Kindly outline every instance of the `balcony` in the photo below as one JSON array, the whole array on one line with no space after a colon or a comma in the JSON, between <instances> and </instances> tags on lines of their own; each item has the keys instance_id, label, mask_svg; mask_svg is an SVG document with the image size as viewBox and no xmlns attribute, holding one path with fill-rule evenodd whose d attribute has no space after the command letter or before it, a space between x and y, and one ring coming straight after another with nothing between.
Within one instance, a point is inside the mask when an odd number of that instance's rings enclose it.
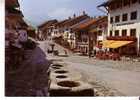
<instances>
[{"instance_id":1,"label":"balcony","mask_svg":"<svg viewBox=\"0 0 140 100\"><path fill-rule=\"evenodd\" d=\"M137 41L137 38L134 36L109 36L108 35L107 40L119 40L122 41L120 40L125 41Z\"/></svg>"}]
</instances>

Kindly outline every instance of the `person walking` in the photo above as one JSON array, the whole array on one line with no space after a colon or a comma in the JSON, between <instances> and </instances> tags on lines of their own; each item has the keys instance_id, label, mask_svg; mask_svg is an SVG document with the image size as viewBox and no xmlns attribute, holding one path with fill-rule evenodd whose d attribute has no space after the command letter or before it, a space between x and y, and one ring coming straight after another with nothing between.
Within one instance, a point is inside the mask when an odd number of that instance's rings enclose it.
<instances>
[{"instance_id":1,"label":"person walking","mask_svg":"<svg viewBox=\"0 0 140 100\"><path fill-rule=\"evenodd\" d=\"M67 51L68 50L64 49L65 55L67 55Z\"/></svg>"}]
</instances>

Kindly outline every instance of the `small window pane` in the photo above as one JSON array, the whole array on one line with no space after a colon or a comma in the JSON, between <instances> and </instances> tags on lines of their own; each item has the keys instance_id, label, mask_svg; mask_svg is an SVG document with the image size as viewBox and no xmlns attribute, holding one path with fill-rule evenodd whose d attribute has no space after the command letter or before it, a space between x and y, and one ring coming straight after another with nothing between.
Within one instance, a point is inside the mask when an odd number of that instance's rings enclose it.
<instances>
[{"instance_id":1,"label":"small window pane","mask_svg":"<svg viewBox=\"0 0 140 100\"><path fill-rule=\"evenodd\" d=\"M136 36L136 29L131 29L130 32L130 36Z\"/></svg>"},{"instance_id":2,"label":"small window pane","mask_svg":"<svg viewBox=\"0 0 140 100\"><path fill-rule=\"evenodd\" d=\"M110 18L110 23L113 23L113 17Z\"/></svg>"},{"instance_id":3,"label":"small window pane","mask_svg":"<svg viewBox=\"0 0 140 100\"><path fill-rule=\"evenodd\" d=\"M112 36L112 31L110 31L110 36Z\"/></svg>"},{"instance_id":4,"label":"small window pane","mask_svg":"<svg viewBox=\"0 0 140 100\"><path fill-rule=\"evenodd\" d=\"M119 22L120 20L120 16L115 16L115 22Z\"/></svg>"},{"instance_id":5,"label":"small window pane","mask_svg":"<svg viewBox=\"0 0 140 100\"><path fill-rule=\"evenodd\" d=\"M137 11L133 12L131 12L131 20L133 20L137 19Z\"/></svg>"},{"instance_id":6,"label":"small window pane","mask_svg":"<svg viewBox=\"0 0 140 100\"><path fill-rule=\"evenodd\" d=\"M127 36L127 30L122 30L122 36Z\"/></svg>"},{"instance_id":7,"label":"small window pane","mask_svg":"<svg viewBox=\"0 0 140 100\"><path fill-rule=\"evenodd\" d=\"M123 14L122 21L127 21L128 19L128 14L126 13L127 14Z\"/></svg>"},{"instance_id":8,"label":"small window pane","mask_svg":"<svg viewBox=\"0 0 140 100\"><path fill-rule=\"evenodd\" d=\"M119 36L119 30L116 30L115 32L115 36Z\"/></svg>"}]
</instances>

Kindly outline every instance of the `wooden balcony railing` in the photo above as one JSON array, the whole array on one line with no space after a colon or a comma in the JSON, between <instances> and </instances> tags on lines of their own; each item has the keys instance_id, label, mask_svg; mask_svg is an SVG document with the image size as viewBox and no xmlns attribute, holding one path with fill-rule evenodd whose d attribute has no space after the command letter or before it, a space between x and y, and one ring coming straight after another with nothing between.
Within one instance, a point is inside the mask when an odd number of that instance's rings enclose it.
<instances>
[{"instance_id":1,"label":"wooden balcony railing","mask_svg":"<svg viewBox=\"0 0 140 100\"><path fill-rule=\"evenodd\" d=\"M137 38L134 36L109 36L108 35L107 40L119 40L122 41L120 40L125 41L137 41Z\"/></svg>"}]
</instances>

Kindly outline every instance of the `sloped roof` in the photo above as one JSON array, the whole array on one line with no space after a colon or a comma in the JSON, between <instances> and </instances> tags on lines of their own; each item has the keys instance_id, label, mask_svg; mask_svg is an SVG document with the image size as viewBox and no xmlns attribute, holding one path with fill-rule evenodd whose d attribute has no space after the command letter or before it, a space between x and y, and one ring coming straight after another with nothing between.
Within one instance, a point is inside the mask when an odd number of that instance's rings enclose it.
<instances>
[{"instance_id":1,"label":"sloped roof","mask_svg":"<svg viewBox=\"0 0 140 100\"><path fill-rule=\"evenodd\" d=\"M93 18L89 18L85 20L84 20L81 22L75 25L74 25L70 27L74 30L82 30L89 29L89 27L95 24L96 26L97 22L98 22L105 18L107 19L107 16L101 16L103 17Z\"/></svg>"},{"instance_id":2,"label":"sloped roof","mask_svg":"<svg viewBox=\"0 0 140 100\"><path fill-rule=\"evenodd\" d=\"M67 19L63 20L53 25L58 26L62 26L62 24L70 20L71 19Z\"/></svg>"},{"instance_id":3,"label":"sloped roof","mask_svg":"<svg viewBox=\"0 0 140 100\"><path fill-rule=\"evenodd\" d=\"M98 26L99 27L103 27L101 26L106 27L107 27L108 21L106 20L108 20L107 16L101 16L103 17L99 17L91 26L89 26L88 30L91 31L92 30L96 30Z\"/></svg>"},{"instance_id":4,"label":"sloped roof","mask_svg":"<svg viewBox=\"0 0 140 100\"><path fill-rule=\"evenodd\" d=\"M28 25L23 19L20 21L20 25L25 26L23 27L28 27Z\"/></svg>"},{"instance_id":5,"label":"sloped roof","mask_svg":"<svg viewBox=\"0 0 140 100\"><path fill-rule=\"evenodd\" d=\"M88 28L88 27L96 22L98 18L96 19L90 18L89 20L85 21L85 22L78 25L78 26L72 29L76 30L84 30Z\"/></svg>"},{"instance_id":6,"label":"sloped roof","mask_svg":"<svg viewBox=\"0 0 140 100\"><path fill-rule=\"evenodd\" d=\"M89 19L89 16L85 14L85 15L78 16L74 18L68 19L70 20L65 22L64 21L63 26L66 25L71 26L80 22L83 20L87 19L88 17Z\"/></svg>"},{"instance_id":7,"label":"sloped roof","mask_svg":"<svg viewBox=\"0 0 140 100\"><path fill-rule=\"evenodd\" d=\"M46 27L58 22L55 18L54 20L51 20L47 21L44 23L38 26L38 28L41 28L45 26Z\"/></svg>"},{"instance_id":8,"label":"sloped roof","mask_svg":"<svg viewBox=\"0 0 140 100\"><path fill-rule=\"evenodd\" d=\"M80 25L79 28L80 29L84 29L96 22L96 19L92 19L90 20L86 23Z\"/></svg>"},{"instance_id":9,"label":"sloped roof","mask_svg":"<svg viewBox=\"0 0 140 100\"><path fill-rule=\"evenodd\" d=\"M75 29L79 27L79 25L80 25L87 22L88 21L92 19L88 18L76 24L71 26L70 28L73 29Z\"/></svg>"}]
</instances>

